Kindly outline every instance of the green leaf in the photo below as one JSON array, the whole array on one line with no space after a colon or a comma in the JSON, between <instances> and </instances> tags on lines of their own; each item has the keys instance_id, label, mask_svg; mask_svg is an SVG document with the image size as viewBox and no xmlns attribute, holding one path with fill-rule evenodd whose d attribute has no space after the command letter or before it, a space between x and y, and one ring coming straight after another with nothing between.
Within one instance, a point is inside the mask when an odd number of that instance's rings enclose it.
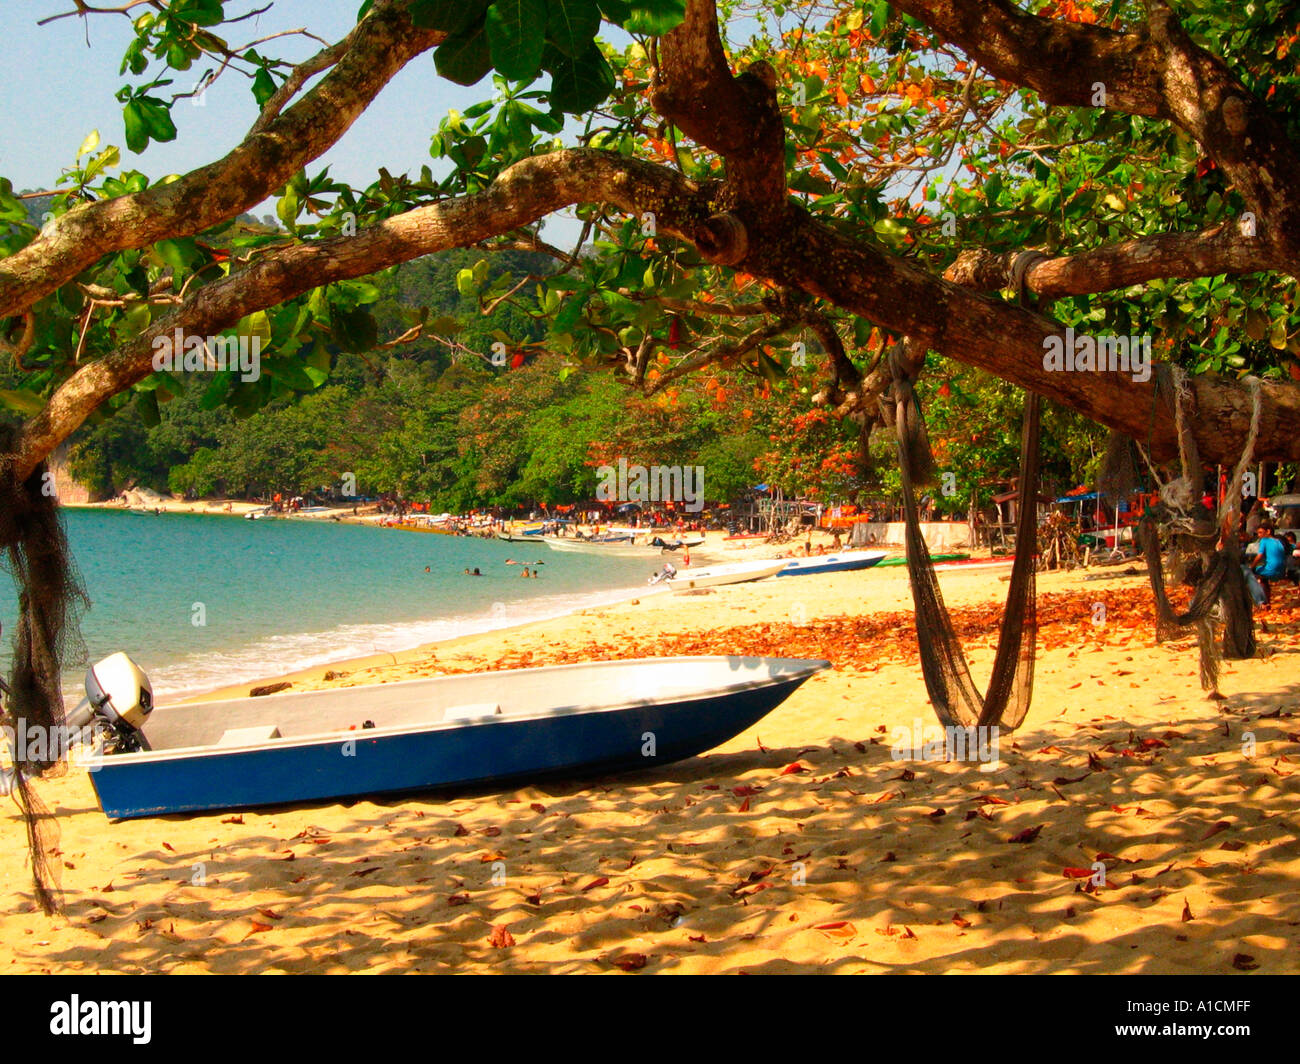
<instances>
[{"instance_id":1,"label":"green leaf","mask_svg":"<svg viewBox=\"0 0 1300 1064\"><path fill-rule=\"evenodd\" d=\"M870 28L873 37L879 38L887 23L890 13L890 5L884 0L880 0L876 4L873 13Z\"/></svg>"},{"instance_id":2,"label":"green leaf","mask_svg":"<svg viewBox=\"0 0 1300 1064\"><path fill-rule=\"evenodd\" d=\"M297 391L312 391L324 377L317 370L314 377L302 363L292 359L276 359L267 364L266 370L275 379L281 381Z\"/></svg>"},{"instance_id":3,"label":"green leaf","mask_svg":"<svg viewBox=\"0 0 1300 1064\"><path fill-rule=\"evenodd\" d=\"M161 421L156 392L152 390L138 392L135 400L138 413L143 424L149 428L157 427Z\"/></svg>"},{"instance_id":4,"label":"green leaf","mask_svg":"<svg viewBox=\"0 0 1300 1064\"><path fill-rule=\"evenodd\" d=\"M639 0L631 14L622 24L628 32L648 36L662 36L680 24L685 18L685 0Z\"/></svg>"},{"instance_id":5,"label":"green leaf","mask_svg":"<svg viewBox=\"0 0 1300 1064\"><path fill-rule=\"evenodd\" d=\"M760 352L758 362L759 371L765 380L772 385L778 384L785 377L785 370L783 366L769 355L764 352Z\"/></svg>"},{"instance_id":6,"label":"green leaf","mask_svg":"<svg viewBox=\"0 0 1300 1064\"><path fill-rule=\"evenodd\" d=\"M296 193L287 186L284 195L277 201L276 214L284 225L292 231L295 227L297 217L299 210L299 199Z\"/></svg>"},{"instance_id":7,"label":"green leaf","mask_svg":"<svg viewBox=\"0 0 1300 1064\"><path fill-rule=\"evenodd\" d=\"M377 303L381 297L380 289L375 284L361 281L355 282L345 282L357 306Z\"/></svg>"},{"instance_id":8,"label":"green leaf","mask_svg":"<svg viewBox=\"0 0 1300 1064\"><path fill-rule=\"evenodd\" d=\"M272 332L270 322L266 311L259 310L241 319L234 329L233 334L237 336L247 336L251 339L258 338L263 346L270 342Z\"/></svg>"},{"instance_id":9,"label":"green leaf","mask_svg":"<svg viewBox=\"0 0 1300 1064\"><path fill-rule=\"evenodd\" d=\"M553 50L547 52L551 62L547 65L552 74L551 102L553 107L563 112L577 114L592 110L608 97L615 87L614 73L597 46L593 42L578 59L570 59Z\"/></svg>"},{"instance_id":10,"label":"green leaf","mask_svg":"<svg viewBox=\"0 0 1300 1064\"><path fill-rule=\"evenodd\" d=\"M234 372L229 369L222 369L222 372L214 373L211 383L203 391L203 396L199 400L199 410L214 410L226 401L226 393L230 393L230 381L234 380Z\"/></svg>"},{"instance_id":11,"label":"green leaf","mask_svg":"<svg viewBox=\"0 0 1300 1064\"><path fill-rule=\"evenodd\" d=\"M148 127L138 100L132 99L125 104L123 112L126 145L130 151L138 153L143 151L148 143L149 136Z\"/></svg>"},{"instance_id":12,"label":"green leaf","mask_svg":"<svg viewBox=\"0 0 1300 1064\"><path fill-rule=\"evenodd\" d=\"M554 318L552 324L552 330L557 333L571 332L575 327L584 314L590 290L585 287L578 292L573 293Z\"/></svg>"},{"instance_id":13,"label":"green leaf","mask_svg":"<svg viewBox=\"0 0 1300 1064\"><path fill-rule=\"evenodd\" d=\"M434 56L436 69L440 75L456 83L469 86L477 83L491 69L492 61L484 23L480 23L461 33L448 37L435 51Z\"/></svg>"},{"instance_id":14,"label":"green leaf","mask_svg":"<svg viewBox=\"0 0 1300 1064\"><path fill-rule=\"evenodd\" d=\"M147 97L142 97L137 100L140 105L144 121L149 134L153 139L163 143L175 139L177 132L168 107L157 101Z\"/></svg>"},{"instance_id":15,"label":"green leaf","mask_svg":"<svg viewBox=\"0 0 1300 1064\"><path fill-rule=\"evenodd\" d=\"M441 30L453 35L465 30L478 23L491 0L414 0L410 7L410 13L413 24L418 27Z\"/></svg>"},{"instance_id":16,"label":"green leaf","mask_svg":"<svg viewBox=\"0 0 1300 1064\"><path fill-rule=\"evenodd\" d=\"M198 26L210 26L219 24L223 21L222 0L183 0L180 4L174 7L172 11L173 16L186 20Z\"/></svg>"},{"instance_id":17,"label":"green leaf","mask_svg":"<svg viewBox=\"0 0 1300 1064\"><path fill-rule=\"evenodd\" d=\"M562 53L576 60L583 55L591 44L600 26L601 16L597 0L548 0L547 37Z\"/></svg>"},{"instance_id":18,"label":"green leaf","mask_svg":"<svg viewBox=\"0 0 1300 1064\"><path fill-rule=\"evenodd\" d=\"M529 81L540 71L544 39L538 28L546 18L546 0L496 0L487 13L486 30L492 64L499 73L512 81ZM466 111L466 117L473 117L472 108Z\"/></svg>"},{"instance_id":19,"label":"green leaf","mask_svg":"<svg viewBox=\"0 0 1300 1064\"><path fill-rule=\"evenodd\" d=\"M0 389L0 404L21 414L30 415L39 413L45 408L45 401L31 392Z\"/></svg>"},{"instance_id":20,"label":"green leaf","mask_svg":"<svg viewBox=\"0 0 1300 1064\"><path fill-rule=\"evenodd\" d=\"M164 264L178 271L191 268L201 256L193 238L161 239L154 246L155 253Z\"/></svg>"},{"instance_id":21,"label":"green leaf","mask_svg":"<svg viewBox=\"0 0 1300 1064\"><path fill-rule=\"evenodd\" d=\"M186 47L181 42L174 42L167 48L166 55L167 64L172 68L183 71L189 69L192 64L193 59Z\"/></svg>"},{"instance_id":22,"label":"green leaf","mask_svg":"<svg viewBox=\"0 0 1300 1064\"><path fill-rule=\"evenodd\" d=\"M374 348L378 341L378 328L374 317L368 312L361 310L349 311L333 308L331 312L331 336L343 350L355 353L363 353Z\"/></svg>"},{"instance_id":23,"label":"green leaf","mask_svg":"<svg viewBox=\"0 0 1300 1064\"><path fill-rule=\"evenodd\" d=\"M261 67L254 77L251 88L253 95L259 107L264 106L276 90L275 82L266 67Z\"/></svg>"}]
</instances>

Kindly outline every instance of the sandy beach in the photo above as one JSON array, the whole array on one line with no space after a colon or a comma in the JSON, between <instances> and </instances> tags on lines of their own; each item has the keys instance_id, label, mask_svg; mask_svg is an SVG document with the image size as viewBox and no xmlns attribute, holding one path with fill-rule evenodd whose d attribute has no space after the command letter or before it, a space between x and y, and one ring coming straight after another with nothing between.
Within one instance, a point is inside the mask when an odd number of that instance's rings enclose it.
<instances>
[{"instance_id":1,"label":"sandy beach","mask_svg":"<svg viewBox=\"0 0 1300 1064\"><path fill-rule=\"evenodd\" d=\"M360 685L450 672L677 653L751 653L827 658L835 664L749 731L702 757L640 774L482 792L109 823L99 810L86 773L75 770L41 785L42 798L60 814L65 914L51 919L33 909L22 826L8 803L0 836L0 928L5 972L872 972L1279 973L1300 971L1300 850L1295 846L1300 764L1300 596L1288 585L1278 588L1256 660L1225 663L1219 701L1199 690L1193 640L1156 645L1146 577L1108 568L1040 577L1041 650L1033 708L1024 727L1002 738L995 764L894 758L893 744L934 723L917 662L906 573L900 568L738 585L703 594L655 594L553 620L291 675L292 689ZM942 582L980 683L991 665L1006 569L946 573Z\"/></svg>"}]
</instances>

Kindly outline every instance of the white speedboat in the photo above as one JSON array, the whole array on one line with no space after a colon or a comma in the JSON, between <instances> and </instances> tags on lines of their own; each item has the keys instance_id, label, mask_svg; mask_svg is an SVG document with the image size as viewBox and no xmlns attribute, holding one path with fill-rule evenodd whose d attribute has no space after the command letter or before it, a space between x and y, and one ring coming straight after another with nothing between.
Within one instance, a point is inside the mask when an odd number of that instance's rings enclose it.
<instances>
[{"instance_id":1,"label":"white speedboat","mask_svg":"<svg viewBox=\"0 0 1300 1064\"><path fill-rule=\"evenodd\" d=\"M789 560L785 566L777 575L783 577L860 570L875 567L888 555L882 551L849 551L826 555L813 555Z\"/></svg>"},{"instance_id":2,"label":"white speedboat","mask_svg":"<svg viewBox=\"0 0 1300 1064\"><path fill-rule=\"evenodd\" d=\"M679 570L671 584L674 591L685 591L701 588L753 581L776 575L789 564L789 559L770 559Z\"/></svg>"}]
</instances>

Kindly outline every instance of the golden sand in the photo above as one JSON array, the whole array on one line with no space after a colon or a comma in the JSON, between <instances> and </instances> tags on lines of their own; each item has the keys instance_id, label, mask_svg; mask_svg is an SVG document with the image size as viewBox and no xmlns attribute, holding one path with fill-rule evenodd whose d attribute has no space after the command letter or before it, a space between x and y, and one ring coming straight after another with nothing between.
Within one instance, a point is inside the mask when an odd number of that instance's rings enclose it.
<instances>
[{"instance_id":1,"label":"golden sand","mask_svg":"<svg viewBox=\"0 0 1300 1064\"><path fill-rule=\"evenodd\" d=\"M911 609L905 574L900 568L738 585L704 595L645 594L638 602L340 666L328 685L321 667L294 677L294 688L371 683L458 670L586 656L591 648L700 646L699 654L785 640L802 655L824 635L826 657L848 663L811 681L754 728L707 755L643 774L486 792L109 823L100 812L85 772L43 783L43 799L60 814L65 914L51 919L33 910L21 825L10 806L0 828L0 972L36 972L1147 972L1300 972L1300 847L1295 843L1300 759L1297 593L1285 587L1257 659L1225 665L1221 701L1203 696L1190 642L1160 645L1124 609L1150 598L1140 577L1089 580L1081 573L1040 579L1048 616L1030 719L1014 736L1002 736L997 764L894 760L890 746L903 732L934 723L909 636L835 620ZM944 575L944 590L959 620L969 611L974 674L986 678L995 634L987 626L1006 587L996 569ZM1092 601L1111 603L1107 624L1093 624Z\"/></svg>"}]
</instances>

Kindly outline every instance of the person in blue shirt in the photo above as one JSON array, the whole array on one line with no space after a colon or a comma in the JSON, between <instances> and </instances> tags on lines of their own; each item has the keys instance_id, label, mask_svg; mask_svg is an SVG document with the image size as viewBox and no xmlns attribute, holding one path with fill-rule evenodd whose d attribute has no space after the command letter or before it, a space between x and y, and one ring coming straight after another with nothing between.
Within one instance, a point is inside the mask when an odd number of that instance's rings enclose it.
<instances>
[{"instance_id":1,"label":"person in blue shirt","mask_svg":"<svg viewBox=\"0 0 1300 1064\"><path fill-rule=\"evenodd\" d=\"M1271 598L1271 581L1283 579L1286 573L1287 553L1284 543L1274 535L1274 526L1270 521L1261 522L1258 530L1259 536L1257 551L1252 561L1253 571L1259 579L1264 591L1264 606L1268 605Z\"/></svg>"}]
</instances>

